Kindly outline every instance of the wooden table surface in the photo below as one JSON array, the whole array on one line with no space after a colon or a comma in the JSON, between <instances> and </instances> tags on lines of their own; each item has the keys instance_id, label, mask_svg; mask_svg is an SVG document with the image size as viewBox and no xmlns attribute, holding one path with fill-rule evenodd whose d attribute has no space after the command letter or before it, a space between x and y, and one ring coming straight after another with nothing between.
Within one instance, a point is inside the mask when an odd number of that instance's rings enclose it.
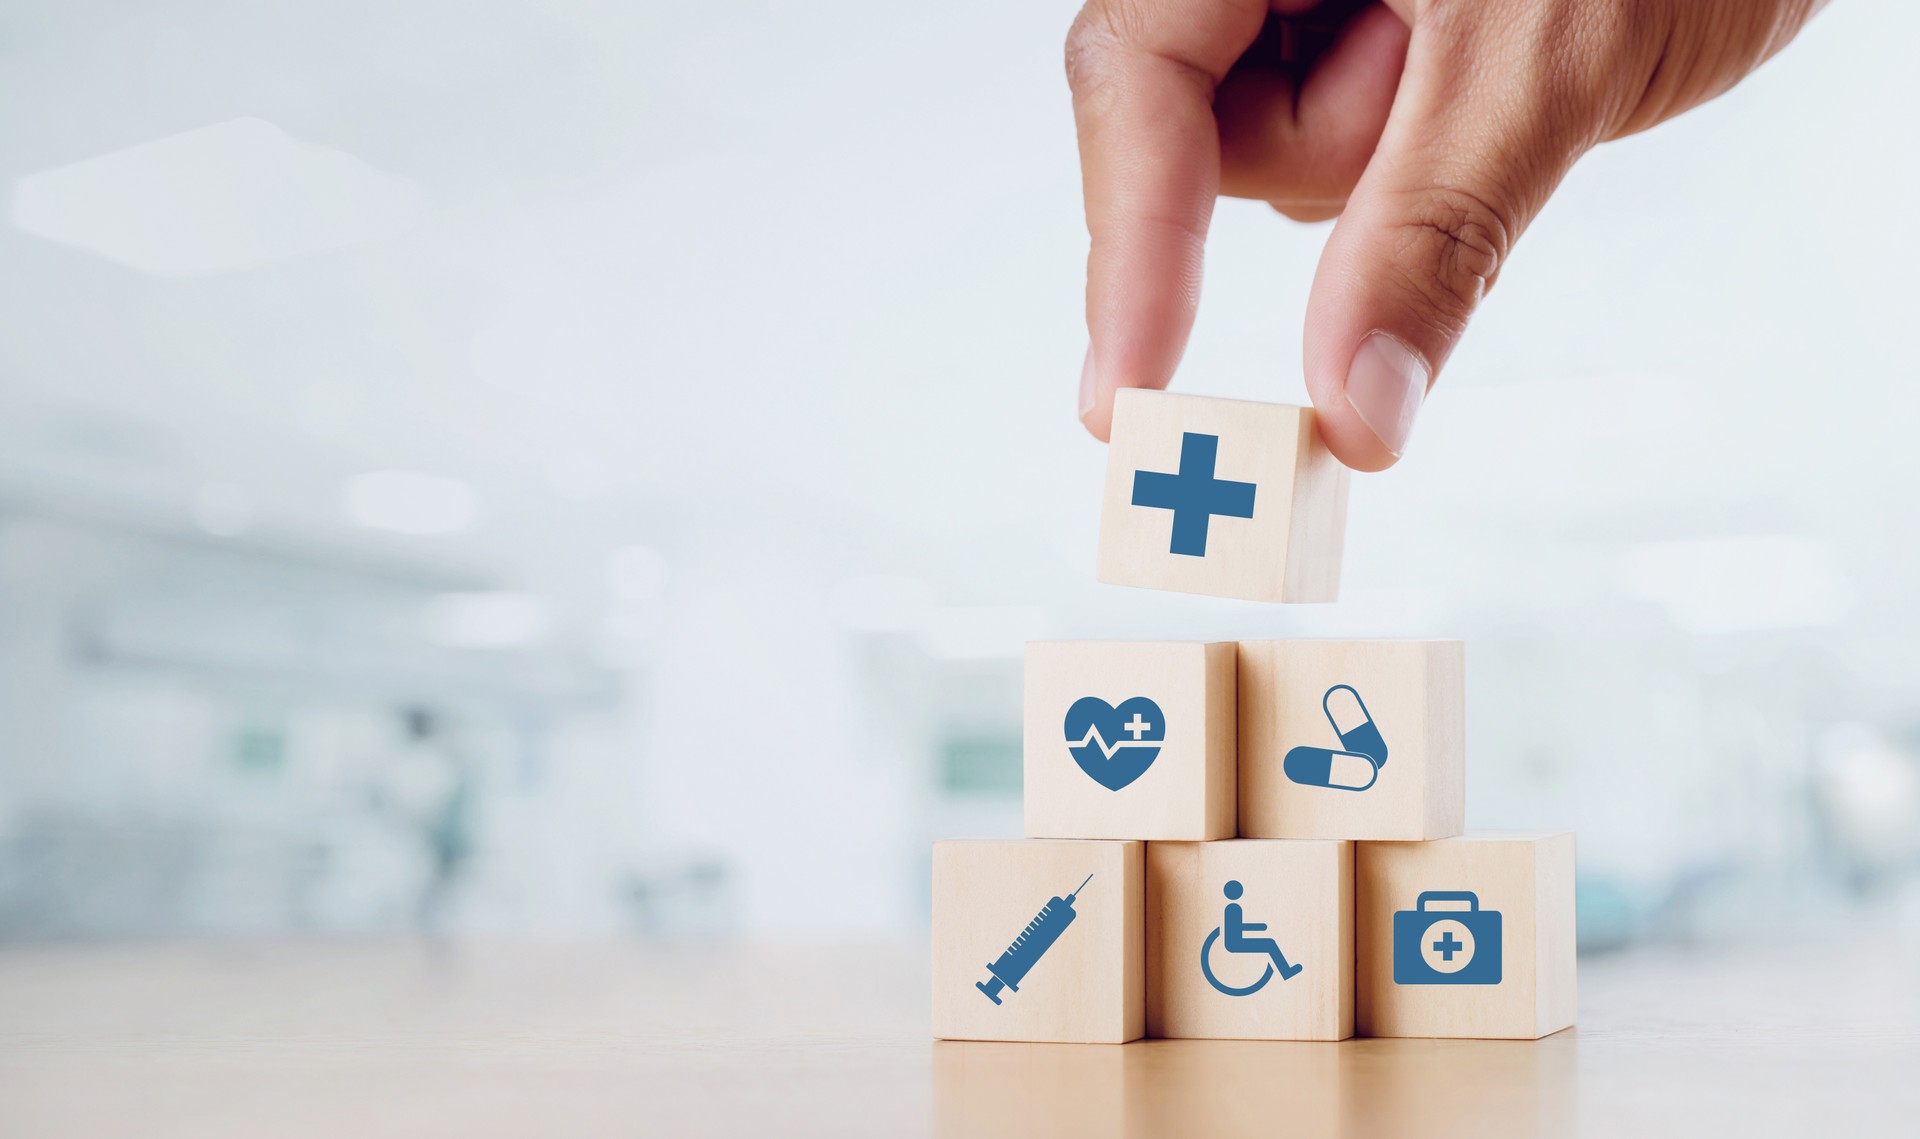
<instances>
[{"instance_id":1,"label":"wooden table surface","mask_svg":"<svg viewBox=\"0 0 1920 1139\"><path fill-rule=\"evenodd\" d=\"M1920 951L1910 944L1767 946L1709 954L1647 953L1583 960L1580 1027L1536 1043L1359 1039L1336 1044L1174 1040L1091 1046L934 1042L928 1039L925 945L798 946L482 943L433 952L412 944L238 944L0 947L0 1137L377 1136L1088 1135L1614 1136L1920 1135Z\"/></svg>"}]
</instances>

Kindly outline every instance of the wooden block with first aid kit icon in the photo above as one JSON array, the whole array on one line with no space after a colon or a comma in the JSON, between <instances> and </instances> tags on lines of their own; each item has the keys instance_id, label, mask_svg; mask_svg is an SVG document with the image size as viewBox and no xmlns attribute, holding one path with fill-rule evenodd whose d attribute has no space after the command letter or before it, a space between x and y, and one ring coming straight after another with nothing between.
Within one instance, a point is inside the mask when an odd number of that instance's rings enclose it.
<instances>
[{"instance_id":1,"label":"wooden block with first aid kit icon","mask_svg":"<svg viewBox=\"0 0 1920 1139\"><path fill-rule=\"evenodd\" d=\"M1353 1034L1354 954L1353 929L1353 844L1343 840L1238 840L1198 843L1152 842L1147 849L1147 1034L1156 1037L1339 1041Z\"/></svg>"},{"instance_id":2,"label":"wooden block with first aid kit icon","mask_svg":"<svg viewBox=\"0 0 1920 1139\"><path fill-rule=\"evenodd\" d=\"M1358 948L1355 1028L1364 1036L1536 1039L1572 1025L1575 1018L1575 841L1572 833L1489 833L1425 842L1361 842L1356 851L1355 932Z\"/></svg>"},{"instance_id":3,"label":"wooden block with first aid kit icon","mask_svg":"<svg viewBox=\"0 0 1920 1139\"><path fill-rule=\"evenodd\" d=\"M1122 1043L1142 1036L1144 1025L1144 843L1133 841L976 840L936 842L933 847L932 916L932 1025L935 1038L1072 1043Z\"/></svg>"},{"instance_id":4,"label":"wooden block with first aid kit icon","mask_svg":"<svg viewBox=\"0 0 1920 1139\"><path fill-rule=\"evenodd\" d=\"M1239 648L1239 832L1243 837L1420 840L1458 835L1464 826L1464 653L1461 641L1241 641Z\"/></svg>"},{"instance_id":5,"label":"wooden block with first aid kit icon","mask_svg":"<svg viewBox=\"0 0 1920 1139\"><path fill-rule=\"evenodd\" d=\"M1132 389L1116 392L1100 531L1097 576L1102 582L1261 601L1318 602L1337 599L1347 506L1348 472L1320 441L1310 408Z\"/></svg>"},{"instance_id":6,"label":"wooden block with first aid kit icon","mask_svg":"<svg viewBox=\"0 0 1920 1139\"><path fill-rule=\"evenodd\" d=\"M1226 838L1235 835L1236 646L1231 642L1034 642L1026 647L1023 745L1025 834L1034 837L1191 840Z\"/></svg>"}]
</instances>

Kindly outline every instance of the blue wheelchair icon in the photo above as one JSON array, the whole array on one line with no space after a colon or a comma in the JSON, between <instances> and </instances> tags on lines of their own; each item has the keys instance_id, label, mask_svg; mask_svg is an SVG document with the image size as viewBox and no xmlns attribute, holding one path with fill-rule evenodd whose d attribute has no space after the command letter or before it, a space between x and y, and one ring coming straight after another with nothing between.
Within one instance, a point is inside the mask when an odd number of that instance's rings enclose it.
<instances>
[{"instance_id":1,"label":"blue wheelchair icon","mask_svg":"<svg viewBox=\"0 0 1920 1139\"><path fill-rule=\"evenodd\" d=\"M1200 955L1202 974L1214 989L1227 996L1249 996L1263 989L1277 971L1282 980L1289 979L1303 970L1303 965L1289 963L1275 940L1267 937L1250 937L1246 934L1266 931L1266 924L1245 922L1239 900L1244 891L1240 881L1229 880L1222 891L1230 902L1225 908L1222 925L1213 929L1204 940ZM1271 958L1258 980L1243 987L1229 986L1218 979L1211 968L1210 956L1216 942L1224 939L1226 951L1231 954L1263 954Z\"/></svg>"}]
</instances>

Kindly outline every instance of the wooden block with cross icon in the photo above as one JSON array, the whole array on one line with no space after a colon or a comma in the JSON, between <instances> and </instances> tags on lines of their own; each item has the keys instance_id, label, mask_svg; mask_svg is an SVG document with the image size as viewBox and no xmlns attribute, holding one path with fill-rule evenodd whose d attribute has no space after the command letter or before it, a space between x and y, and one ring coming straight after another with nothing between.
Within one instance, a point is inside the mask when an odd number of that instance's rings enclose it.
<instances>
[{"instance_id":1,"label":"wooden block with cross icon","mask_svg":"<svg viewBox=\"0 0 1920 1139\"><path fill-rule=\"evenodd\" d=\"M1231 642L1034 642L1025 653L1024 794L1025 833L1031 837L1202 840L1232 837L1236 829L1236 645Z\"/></svg>"},{"instance_id":2,"label":"wooden block with cross icon","mask_svg":"<svg viewBox=\"0 0 1920 1139\"><path fill-rule=\"evenodd\" d=\"M1475 833L1429 842L1360 842L1355 857L1355 933L1358 949L1356 1028L1365 1036L1536 1039L1574 1024L1576 1006L1575 951L1575 841L1572 833Z\"/></svg>"},{"instance_id":3,"label":"wooden block with cross icon","mask_svg":"<svg viewBox=\"0 0 1920 1139\"><path fill-rule=\"evenodd\" d=\"M1297 1040L1340 1040L1352 1035L1354 982L1353 901L1353 844L1343 840L1237 840L1199 843L1151 842L1147 852L1147 1034L1156 1037Z\"/></svg>"},{"instance_id":4,"label":"wooden block with cross icon","mask_svg":"<svg viewBox=\"0 0 1920 1139\"><path fill-rule=\"evenodd\" d=\"M1422 840L1458 835L1464 826L1464 646L1457 640L1289 640L1240 642L1238 707L1239 833L1245 837Z\"/></svg>"},{"instance_id":5,"label":"wooden block with cross icon","mask_svg":"<svg viewBox=\"0 0 1920 1139\"><path fill-rule=\"evenodd\" d=\"M1100 532L1097 577L1110 583L1262 601L1315 602L1337 599L1345 525L1348 473L1319 440L1310 408L1131 389L1116 393Z\"/></svg>"},{"instance_id":6,"label":"wooden block with cross icon","mask_svg":"<svg viewBox=\"0 0 1920 1139\"><path fill-rule=\"evenodd\" d=\"M936 1038L1073 1043L1123 1043L1141 1036L1144 1028L1144 843L1132 841L1037 840L938 841L933 847L932 918L932 1028Z\"/></svg>"}]
</instances>

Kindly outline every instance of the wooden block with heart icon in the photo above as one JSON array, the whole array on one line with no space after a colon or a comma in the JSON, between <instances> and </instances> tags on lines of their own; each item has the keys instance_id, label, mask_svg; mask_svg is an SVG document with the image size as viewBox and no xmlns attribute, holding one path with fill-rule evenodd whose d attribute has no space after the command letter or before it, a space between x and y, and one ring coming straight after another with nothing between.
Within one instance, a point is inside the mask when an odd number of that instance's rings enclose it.
<instances>
[{"instance_id":1,"label":"wooden block with heart icon","mask_svg":"<svg viewBox=\"0 0 1920 1139\"><path fill-rule=\"evenodd\" d=\"M1031 837L1200 841L1233 837L1236 830L1236 646L1230 642L1038 642L1027 645L1025 662L1024 797L1026 834Z\"/></svg>"}]
</instances>

